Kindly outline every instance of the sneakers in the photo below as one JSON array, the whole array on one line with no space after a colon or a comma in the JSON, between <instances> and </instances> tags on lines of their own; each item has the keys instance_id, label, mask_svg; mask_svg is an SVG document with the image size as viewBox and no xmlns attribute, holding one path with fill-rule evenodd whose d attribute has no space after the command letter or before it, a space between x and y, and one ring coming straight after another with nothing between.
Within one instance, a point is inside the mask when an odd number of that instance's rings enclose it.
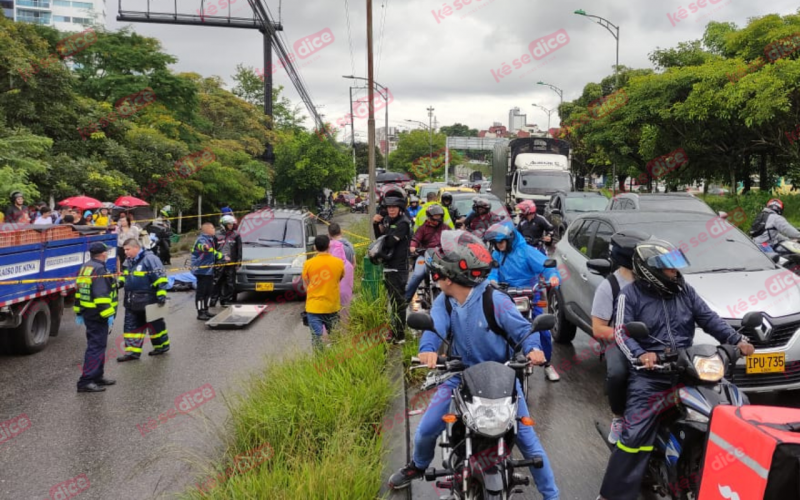
<instances>
[{"instance_id":1,"label":"sneakers","mask_svg":"<svg viewBox=\"0 0 800 500\"><path fill-rule=\"evenodd\" d=\"M608 443L615 444L620 438L623 428L624 419L620 417L614 417L612 420L608 437L607 436Z\"/></svg>"},{"instance_id":2,"label":"sneakers","mask_svg":"<svg viewBox=\"0 0 800 500\"><path fill-rule=\"evenodd\" d=\"M547 380L552 382L556 382L560 380L560 377L553 366L551 365L545 365L544 370L545 376Z\"/></svg>"},{"instance_id":3,"label":"sneakers","mask_svg":"<svg viewBox=\"0 0 800 500\"><path fill-rule=\"evenodd\" d=\"M424 470L417 468L412 461L389 478L388 485L391 489L402 489L408 487L414 479L421 478L424 474Z\"/></svg>"}]
</instances>

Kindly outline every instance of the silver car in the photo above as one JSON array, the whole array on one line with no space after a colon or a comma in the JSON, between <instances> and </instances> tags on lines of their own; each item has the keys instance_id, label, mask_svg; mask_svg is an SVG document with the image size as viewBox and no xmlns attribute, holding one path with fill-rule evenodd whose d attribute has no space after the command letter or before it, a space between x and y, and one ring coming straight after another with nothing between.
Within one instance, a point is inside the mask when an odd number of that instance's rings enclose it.
<instances>
[{"instance_id":1,"label":"silver car","mask_svg":"<svg viewBox=\"0 0 800 500\"><path fill-rule=\"evenodd\" d=\"M591 259L608 259L611 235L622 229L637 230L672 243L684 251L691 266L681 271L687 281L716 313L736 329L746 312L763 311L763 324L749 339L756 347L756 354L738 362L731 380L745 392L762 392L800 388L800 344L798 340L800 323L800 277L774 263L741 231L720 217L701 212L650 212L638 210L597 212L579 217L569 227L564 238L559 241L554 252L562 278L562 286L550 296L548 309L558 320L552 332L554 340L560 343L571 343L578 327L591 335L591 308L595 291L605 277L598 273L603 263ZM694 343L716 345L717 341L697 326Z\"/></svg>"}]
</instances>

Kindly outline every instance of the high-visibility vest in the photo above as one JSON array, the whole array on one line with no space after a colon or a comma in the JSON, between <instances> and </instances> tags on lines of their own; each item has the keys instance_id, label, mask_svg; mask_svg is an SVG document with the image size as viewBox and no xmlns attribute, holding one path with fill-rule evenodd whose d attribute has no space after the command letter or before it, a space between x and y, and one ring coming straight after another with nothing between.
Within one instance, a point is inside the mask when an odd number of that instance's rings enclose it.
<instances>
[{"instance_id":1,"label":"high-visibility vest","mask_svg":"<svg viewBox=\"0 0 800 500\"><path fill-rule=\"evenodd\" d=\"M784 500L800 498L800 409L779 407L755 406L717 406L712 413L710 430L707 442L698 500Z\"/></svg>"}]
</instances>

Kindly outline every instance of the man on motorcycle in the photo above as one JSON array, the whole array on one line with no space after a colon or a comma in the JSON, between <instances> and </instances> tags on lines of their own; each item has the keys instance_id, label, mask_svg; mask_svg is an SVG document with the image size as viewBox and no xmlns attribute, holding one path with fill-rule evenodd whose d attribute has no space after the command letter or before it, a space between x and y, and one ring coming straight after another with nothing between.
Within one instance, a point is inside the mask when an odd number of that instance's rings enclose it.
<instances>
[{"instance_id":1,"label":"man on motorcycle","mask_svg":"<svg viewBox=\"0 0 800 500\"><path fill-rule=\"evenodd\" d=\"M437 200L437 194L434 192L429 192L426 197L426 203L422 205L420 211L414 219L413 231L416 232L424 223L426 219L426 211L430 206L437 205L442 206ZM449 213L445 210L443 223L452 230L454 228L454 224L450 217Z\"/></svg>"},{"instance_id":2,"label":"man on motorcycle","mask_svg":"<svg viewBox=\"0 0 800 500\"><path fill-rule=\"evenodd\" d=\"M491 212L491 202L486 197L478 196L473 201L472 211L467 215L464 221L464 229L475 235L480 239L489 227L501 221L505 218L503 215Z\"/></svg>"},{"instance_id":3,"label":"man on motorcycle","mask_svg":"<svg viewBox=\"0 0 800 500\"><path fill-rule=\"evenodd\" d=\"M419 198L415 195L409 195L409 205L406 211L412 221L417 215L420 212L421 208L419 204Z\"/></svg>"},{"instance_id":4,"label":"man on motorcycle","mask_svg":"<svg viewBox=\"0 0 800 500\"><path fill-rule=\"evenodd\" d=\"M540 275L544 274L552 287L557 287L559 283L559 274L557 269L544 269L544 262L546 258L542 253L527 245L521 234L515 230L511 221L506 221L492 225L485 233L482 239L493 246L493 259L499 263L499 267L492 269L488 277L489 281L507 283L512 287L532 287L538 283ZM541 333L541 342L546 360L544 367L545 376L550 381L556 382L561 378L551 364L552 352L552 333L548 330ZM541 298L541 290L532 299L532 317L542 314L543 310L539 303Z\"/></svg>"},{"instance_id":5,"label":"man on motorcycle","mask_svg":"<svg viewBox=\"0 0 800 500\"><path fill-rule=\"evenodd\" d=\"M441 196L441 204L447 211L450 218L458 224L459 223L460 215L457 208L453 204L453 195L449 192L444 192Z\"/></svg>"},{"instance_id":6,"label":"man on motorcycle","mask_svg":"<svg viewBox=\"0 0 800 500\"><path fill-rule=\"evenodd\" d=\"M552 241L551 234L554 230L554 226L542 216L536 213L536 206L534 202L530 200L525 200L515 207L520 211L520 221L517 228L529 245L537 247L541 241L548 245Z\"/></svg>"},{"instance_id":7,"label":"man on motorcycle","mask_svg":"<svg viewBox=\"0 0 800 500\"><path fill-rule=\"evenodd\" d=\"M425 223L417 230L412 238L410 245L410 253L413 257L417 248L431 249L439 247L442 231L450 229L443 222L444 214L444 210L442 206L435 204L427 207L426 212L427 219ZM411 301L417 289L425 276L425 266L415 266L413 272L410 278L406 289L405 296L406 301Z\"/></svg>"},{"instance_id":8,"label":"man on motorcycle","mask_svg":"<svg viewBox=\"0 0 800 500\"><path fill-rule=\"evenodd\" d=\"M755 220L751 229L751 234L755 243L762 247L773 247L779 243L788 239L800 239L800 232L785 219L782 215L784 209L784 205L780 199L772 199L768 201L766 206Z\"/></svg>"},{"instance_id":9,"label":"man on motorcycle","mask_svg":"<svg viewBox=\"0 0 800 500\"><path fill-rule=\"evenodd\" d=\"M426 263L443 292L435 301L430 313L438 333L443 337L452 334L451 354L461 356L463 364L468 367L487 361L505 363L509 358L509 345L504 338L490 330L482 305L483 292L489 284L486 278L493 265L492 257L480 240L464 231L446 231L441 238L441 246ZM420 478L434 458L437 437L441 435L446 425L442 418L449 410L451 394L461 381L461 375L456 375L441 384L421 420L415 434L413 460L390 477L389 486L394 489L406 488L415 479ZM541 469L530 468L539 491L546 500L558 500L559 494L549 460L533 428L520 424L517 436L517 444L524 458L541 455L545 464ZM530 331L531 325L517 310L511 298L495 290L492 295L496 321L514 343L519 343ZM443 340L435 333L426 330L421 338L418 356L421 362L434 369L437 362L437 352ZM545 360L537 333L533 333L523 343L523 352L533 364L542 364ZM524 400L519 402L517 418L530 416ZM453 312L448 315L445 301L449 301ZM521 385L517 382L517 393L522 394Z\"/></svg>"},{"instance_id":10,"label":"man on motorcycle","mask_svg":"<svg viewBox=\"0 0 800 500\"><path fill-rule=\"evenodd\" d=\"M615 334L617 344L632 366L641 365L645 370L631 370L625 413L625 423L616 447L610 458L598 500L634 500L639 497L640 487L655 442L659 412L652 409L652 399L668 392L676 386L677 380L674 374L651 372L657 363L659 354L692 346L696 324L722 343L737 345L743 355L748 356L754 352L753 346L715 313L708 306L685 281L679 269L688 267L689 263L682 251L666 241L650 240L636 244L632 261L634 282L621 291L618 301ZM624 325L636 321L645 323L649 331L648 339L638 341L626 335Z\"/></svg>"}]
</instances>

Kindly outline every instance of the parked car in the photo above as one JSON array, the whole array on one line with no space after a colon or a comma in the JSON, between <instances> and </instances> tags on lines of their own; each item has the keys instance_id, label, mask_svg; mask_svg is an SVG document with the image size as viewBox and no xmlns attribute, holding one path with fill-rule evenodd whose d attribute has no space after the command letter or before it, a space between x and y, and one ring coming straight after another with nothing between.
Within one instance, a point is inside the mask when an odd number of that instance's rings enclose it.
<instances>
[{"instance_id":1,"label":"parked car","mask_svg":"<svg viewBox=\"0 0 800 500\"><path fill-rule=\"evenodd\" d=\"M243 243L243 259L246 263L236 272L236 292L247 291L257 291L261 292L299 290L303 288L296 284L301 278L302 270L306 257L304 253L313 251L314 238L317 234L316 226L309 212L298 210L276 209L255 212L245 215L240 222L239 229Z\"/></svg>"},{"instance_id":2,"label":"parked car","mask_svg":"<svg viewBox=\"0 0 800 500\"><path fill-rule=\"evenodd\" d=\"M571 223L564 237L557 243L554 254L562 274L562 285L549 296L548 311L556 316L556 327L551 330L556 343L572 343L578 328L591 334L591 307L595 291L610 268L608 261L610 238L615 232L624 229L641 231L679 246L687 256L690 266L682 271L687 283L691 285L710 308L733 327L738 328L744 315L752 310L764 312L763 326L748 337L756 349L755 359L765 360L761 371L758 364L746 365L744 358L738 362L731 380L744 391L759 392L800 388L800 285L795 280L785 280L786 270L778 266L768 257L742 232L721 218L708 213L664 211L606 211L583 215ZM717 345L715 338L696 328L695 343Z\"/></svg>"},{"instance_id":3,"label":"parked car","mask_svg":"<svg viewBox=\"0 0 800 500\"><path fill-rule=\"evenodd\" d=\"M361 201L361 197L351 193L340 193L335 200L335 202L343 204L350 208L352 208Z\"/></svg>"},{"instance_id":4,"label":"parked car","mask_svg":"<svg viewBox=\"0 0 800 500\"><path fill-rule=\"evenodd\" d=\"M472 193L462 192L453 192L453 204L457 209L461 216L465 216L469 214L472 209L473 201L478 196L484 197L490 200L491 204L491 212L502 214L511 220L511 216L502 201L491 193L479 194L473 191Z\"/></svg>"},{"instance_id":5,"label":"parked car","mask_svg":"<svg viewBox=\"0 0 800 500\"><path fill-rule=\"evenodd\" d=\"M420 198L421 202L425 202L427 198L427 194L430 192L438 192L441 187L447 187L447 184L440 182L434 183L421 183L417 185L418 198Z\"/></svg>"},{"instance_id":6,"label":"parked car","mask_svg":"<svg viewBox=\"0 0 800 500\"><path fill-rule=\"evenodd\" d=\"M605 210L609 200L602 194L598 192L565 192L561 191L552 196L542 215L554 226L556 239L560 238L564 233L569 225L575 218L583 213L601 211Z\"/></svg>"},{"instance_id":7,"label":"parked car","mask_svg":"<svg viewBox=\"0 0 800 500\"><path fill-rule=\"evenodd\" d=\"M621 193L610 199L607 205L607 210L635 210L658 211L692 211L708 213L714 215L724 216L715 211L703 201L688 193L682 193L672 192L670 193Z\"/></svg>"}]
</instances>

